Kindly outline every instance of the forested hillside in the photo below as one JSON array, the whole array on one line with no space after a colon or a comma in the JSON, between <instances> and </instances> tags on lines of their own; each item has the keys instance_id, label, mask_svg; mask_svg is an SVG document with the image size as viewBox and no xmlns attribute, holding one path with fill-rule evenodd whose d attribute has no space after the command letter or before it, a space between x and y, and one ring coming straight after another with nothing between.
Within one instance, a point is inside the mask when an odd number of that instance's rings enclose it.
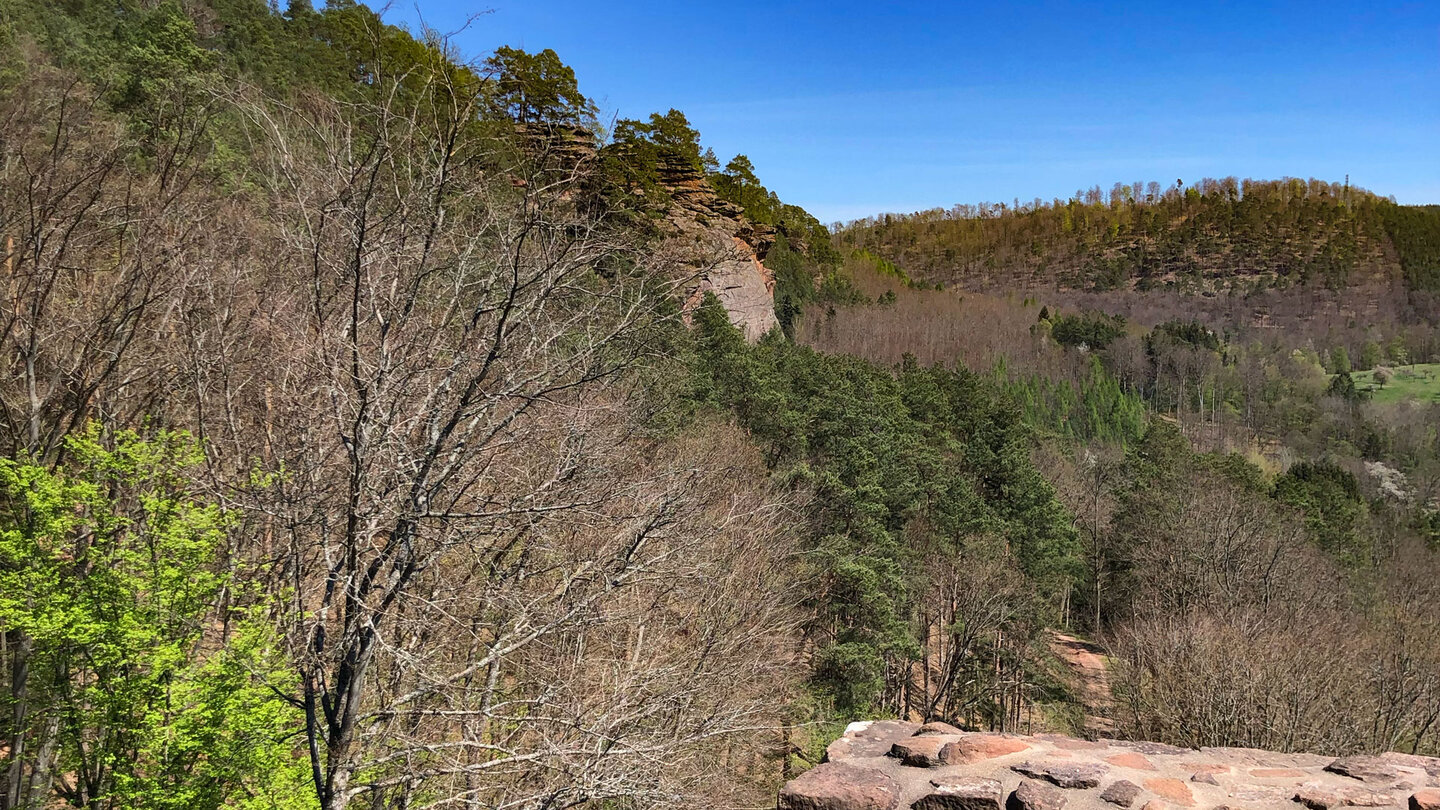
<instances>
[{"instance_id":1,"label":"forested hillside","mask_svg":"<svg viewBox=\"0 0 1440 810\"><path fill-rule=\"evenodd\" d=\"M6 3L0 87L0 230L4 243L0 595L1 807L202 808L753 806L793 769L814 761L815 726L882 710L939 713L1003 727L1033 703L1030 649L1075 572L1074 529L1029 458L1028 429L998 389L974 375L827 358L788 343L780 329L754 348L730 322L716 268L760 287L778 325L792 328L803 307L858 300L822 225L766 190L743 155L721 167L678 109L619 123L605 140L575 75L554 52L505 48L463 63L443 37L393 28L360 4L216 3ZM942 682L921 664L960 614L930 611L983 571L1006 583L1006 599L968 607L969 636L952 641Z\"/></svg>"},{"instance_id":2,"label":"forested hillside","mask_svg":"<svg viewBox=\"0 0 1440 810\"><path fill-rule=\"evenodd\" d=\"M1266 314L1265 292L1279 289L1304 296L1317 317L1322 303L1356 293L1383 307L1383 318L1407 320L1434 315L1440 284L1440 207L1401 205L1345 183L1292 179L1265 181L1229 178L1163 187L1158 183L1117 184L1108 194L1096 187L1064 200L965 205L905 215L887 214L846 224L838 237L843 246L866 249L898 265L919 279L986 291L1062 289L1099 293L1110 291L1168 293L1211 298L1217 295L1251 302L1239 320L1250 321ZM1352 311L1369 317L1374 311L1351 303Z\"/></svg>"},{"instance_id":3,"label":"forested hillside","mask_svg":"<svg viewBox=\"0 0 1440 810\"><path fill-rule=\"evenodd\" d=\"M349 0L275 8L260 0L0 2L0 239L7 292L0 306L0 808L624 808L762 806L849 720L890 715L1001 730L1080 730L1079 698L1050 645L1056 631L1092 636L1116 655L1116 732L1178 742L1360 751L1440 748L1440 655L1437 407L1372 400L1367 391L1435 354L1433 323L1420 319L1432 214L1341 187L1257 186L1240 199L1210 190L959 219L918 217L834 233L766 187L748 157L717 158L678 108L608 126L576 74L552 49L463 54L442 34L404 31ZM1271 252L1246 277L1344 290L1371 276L1415 296L1383 327L1349 323L1317 344L1309 333L1234 333L1191 318L1146 320L1075 304L1082 299L959 293L927 239L970 232L966 265L1091 275L1095 244L1125 279L1215 279L1239 242L1204 240L1252 199L1247 238Z\"/></svg>"}]
</instances>

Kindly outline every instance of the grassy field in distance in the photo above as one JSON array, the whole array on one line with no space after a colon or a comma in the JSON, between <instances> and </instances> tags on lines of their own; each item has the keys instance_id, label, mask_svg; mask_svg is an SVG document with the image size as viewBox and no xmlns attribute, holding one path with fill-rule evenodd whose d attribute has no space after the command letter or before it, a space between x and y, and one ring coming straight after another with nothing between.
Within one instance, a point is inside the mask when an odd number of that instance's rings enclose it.
<instances>
[{"instance_id":1,"label":"grassy field in distance","mask_svg":"<svg viewBox=\"0 0 1440 810\"><path fill-rule=\"evenodd\" d=\"M1358 389L1370 392L1376 403L1395 403L1409 398L1429 402L1440 402L1440 363L1423 363L1403 366L1385 367L1391 374L1390 378L1382 388L1376 385L1374 370L1354 372L1352 376Z\"/></svg>"}]
</instances>

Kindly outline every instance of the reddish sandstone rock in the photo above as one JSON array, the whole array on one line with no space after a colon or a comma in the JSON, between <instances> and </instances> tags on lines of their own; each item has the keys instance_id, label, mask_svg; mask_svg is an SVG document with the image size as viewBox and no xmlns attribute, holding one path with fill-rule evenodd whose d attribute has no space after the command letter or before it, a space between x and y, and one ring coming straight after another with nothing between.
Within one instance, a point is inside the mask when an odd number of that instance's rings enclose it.
<instances>
[{"instance_id":1,"label":"reddish sandstone rock","mask_svg":"<svg viewBox=\"0 0 1440 810\"><path fill-rule=\"evenodd\" d=\"M858 757L873 757L886 755L895 741L912 736L918 728L917 724L901 721L888 720L851 723L843 736L833 742L827 747L824 761L829 762Z\"/></svg>"},{"instance_id":2,"label":"reddish sandstone rock","mask_svg":"<svg viewBox=\"0 0 1440 810\"><path fill-rule=\"evenodd\" d=\"M1144 756L1138 753L1130 752L1121 754L1105 757L1105 761L1116 766L1142 770L1148 770L1152 771L1156 770L1155 766Z\"/></svg>"},{"instance_id":3,"label":"reddish sandstone rock","mask_svg":"<svg viewBox=\"0 0 1440 810\"><path fill-rule=\"evenodd\" d=\"M949 735L957 735L965 733L962 730L950 724L938 721L934 721L923 724L915 733L916 736L940 734Z\"/></svg>"},{"instance_id":4,"label":"reddish sandstone rock","mask_svg":"<svg viewBox=\"0 0 1440 810\"><path fill-rule=\"evenodd\" d=\"M1186 783L1178 779L1163 777L1147 779L1144 784L1145 788L1168 801L1185 806L1193 806L1195 801L1190 789Z\"/></svg>"},{"instance_id":5,"label":"reddish sandstone rock","mask_svg":"<svg viewBox=\"0 0 1440 810\"><path fill-rule=\"evenodd\" d=\"M1063 788L1076 789L1085 789L1097 787L1101 779L1107 772L1105 766L1097 764L1074 764L1054 761L1034 763L1028 761L1011 767L1014 771L1033 779L1042 779Z\"/></svg>"},{"instance_id":6,"label":"reddish sandstone rock","mask_svg":"<svg viewBox=\"0 0 1440 810\"><path fill-rule=\"evenodd\" d=\"M1037 780L1023 780L1007 801L1006 810L1062 810L1067 801L1065 795L1055 787Z\"/></svg>"},{"instance_id":7,"label":"reddish sandstone rock","mask_svg":"<svg viewBox=\"0 0 1440 810\"><path fill-rule=\"evenodd\" d=\"M1131 807L1142 791L1140 786L1127 780L1118 780L1110 785L1101 793L1100 798L1106 802L1127 808Z\"/></svg>"},{"instance_id":8,"label":"reddish sandstone rock","mask_svg":"<svg viewBox=\"0 0 1440 810\"><path fill-rule=\"evenodd\" d=\"M978 733L964 735L955 745L953 761L959 763L971 763L1026 751L1031 747L1029 743L1017 738L999 734Z\"/></svg>"},{"instance_id":9,"label":"reddish sandstone rock","mask_svg":"<svg viewBox=\"0 0 1440 810\"><path fill-rule=\"evenodd\" d=\"M1426 789L1418 791L1411 795L1408 801L1408 806L1409 810L1440 810L1440 789Z\"/></svg>"},{"instance_id":10,"label":"reddish sandstone rock","mask_svg":"<svg viewBox=\"0 0 1440 810\"><path fill-rule=\"evenodd\" d=\"M784 786L779 793L778 810L896 810L900 804L901 788L891 777L879 770L842 763L826 763L817 766Z\"/></svg>"},{"instance_id":11,"label":"reddish sandstone rock","mask_svg":"<svg viewBox=\"0 0 1440 810\"><path fill-rule=\"evenodd\" d=\"M1203 763L1190 766L1196 774L1205 773L1218 775L1231 773L1231 766L1218 763Z\"/></svg>"},{"instance_id":12,"label":"reddish sandstone rock","mask_svg":"<svg viewBox=\"0 0 1440 810\"><path fill-rule=\"evenodd\" d=\"M954 760L956 755L953 745L956 741L953 736L943 735L912 736L912 737L893 743L889 755L900 759L904 765L912 767L933 768Z\"/></svg>"},{"instance_id":13,"label":"reddish sandstone rock","mask_svg":"<svg viewBox=\"0 0 1440 810\"><path fill-rule=\"evenodd\" d=\"M912 804L913 810L1000 810L1005 791L998 780L955 776L931 779L932 791Z\"/></svg>"}]
</instances>

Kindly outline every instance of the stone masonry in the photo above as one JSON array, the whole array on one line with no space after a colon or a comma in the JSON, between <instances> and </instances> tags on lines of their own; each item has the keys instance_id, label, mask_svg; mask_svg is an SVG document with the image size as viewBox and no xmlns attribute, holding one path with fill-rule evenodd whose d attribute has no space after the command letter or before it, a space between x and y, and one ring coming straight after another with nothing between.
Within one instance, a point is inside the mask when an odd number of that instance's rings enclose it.
<instances>
[{"instance_id":1,"label":"stone masonry","mask_svg":"<svg viewBox=\"0 0 1440 810\"><path fill-rule=\"evenodd\" d=\"M1334 810L1347 807L1440 810L1440 759L1395 753L1337 758L1310 754L1282 754L1246 748L1204 748L1196 750L1154 743L1108 740L1090 741L1049 734L1027 736L965 732L943 723L920 724L897 721L856 722L828 747L824 762L784 786L779 793L778 810L1167 810L1226 808L1230 810Z\"/></svg>"}]
</instances>

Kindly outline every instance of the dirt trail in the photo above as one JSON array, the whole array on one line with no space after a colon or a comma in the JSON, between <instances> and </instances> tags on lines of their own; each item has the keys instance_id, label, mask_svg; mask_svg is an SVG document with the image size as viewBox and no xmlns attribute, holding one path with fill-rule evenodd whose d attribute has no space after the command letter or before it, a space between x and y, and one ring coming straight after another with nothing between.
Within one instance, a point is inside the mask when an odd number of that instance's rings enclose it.
<instances>
[{"instance_id":1,"label":"dirt trail","mask_svg":"<svg viewBox=\"0 0 1440 810\"><path fill-rule=\"evenodd\" d=\"M1109 719L1112 703L1107 659L1102 647L1067 634L1052 631L1049 643L1052 650L1069 669L1084 710L1083 733L1091 737L1108 736L1113 733L1114 722Z\"/></svg>"}]
</instances>

